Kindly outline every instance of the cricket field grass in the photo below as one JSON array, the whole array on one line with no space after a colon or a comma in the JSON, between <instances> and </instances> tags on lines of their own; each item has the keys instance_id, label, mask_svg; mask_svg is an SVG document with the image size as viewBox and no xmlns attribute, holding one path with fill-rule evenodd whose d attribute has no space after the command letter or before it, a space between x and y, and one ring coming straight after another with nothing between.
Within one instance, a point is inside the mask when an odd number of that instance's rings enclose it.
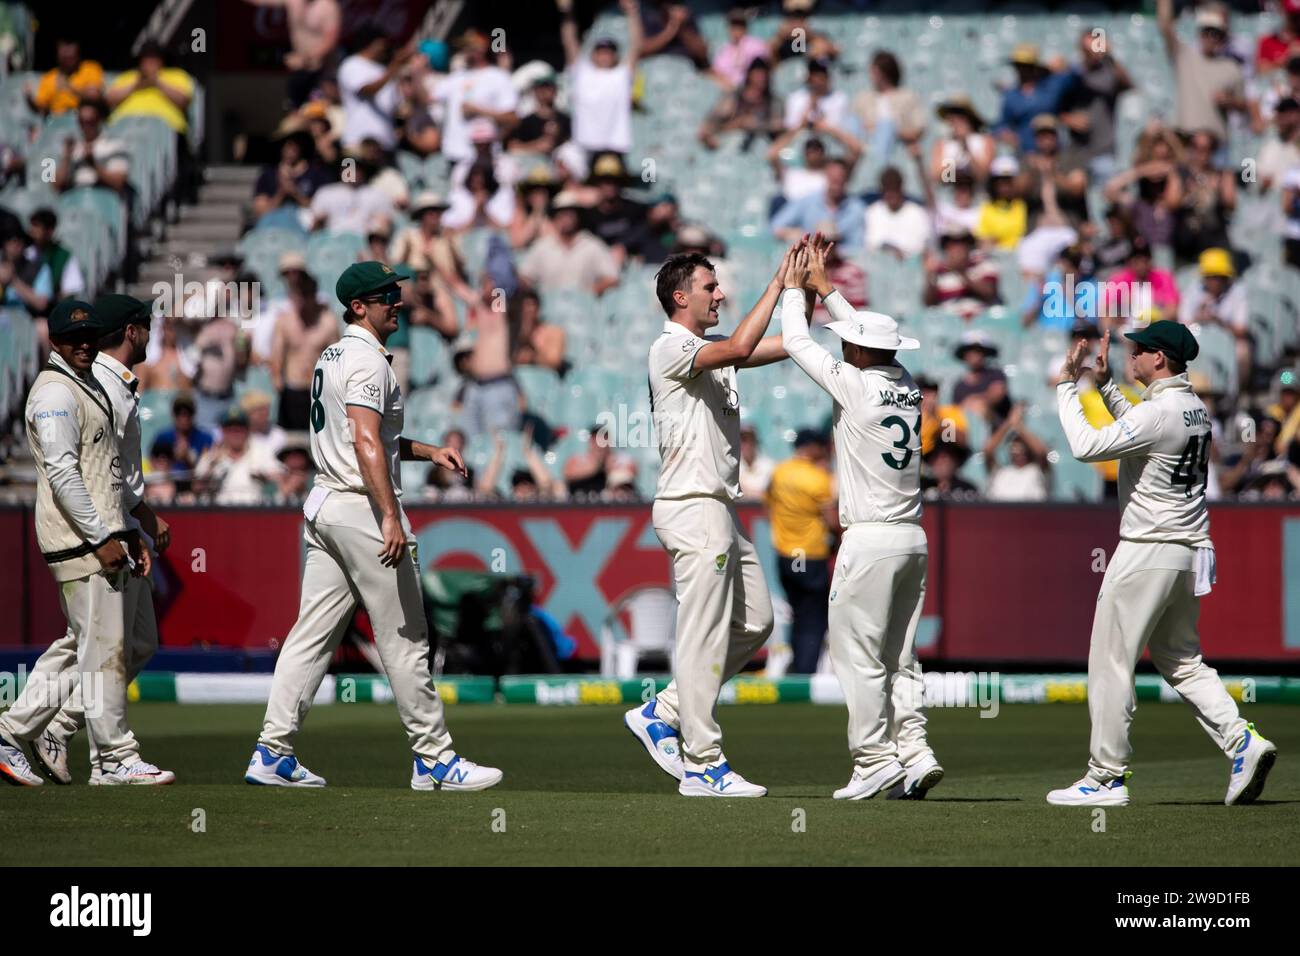
<instances>
[{"instance_id":1,"label":"cricket field grass","mask_svg":"<svg viewBox=\"0 0 1300 956\"><path fill-rule=\"evenodd\" d=\"M241 780L261 722L262 706L133 704L130 715L146 758L178 773L176 785L159 788L89 788L84 733L73 746L74 786L0 789L0 841L11 850L7 865L128 866L171 865L1099 865L1180 866L1280 865L1294 863L1294 837L1300 830L1300 709L1283 705L1249 705L1245 711L1281 752L1260 802L1233 809L1222 805L1229 767L1181 704L1143 704L1135 717L1132 805L1104 812L1047 806L1043 795L1080 777L1087 764L1088 718L1084 705L1006 705L990 720L974 709L931 710L930 739L948 775L926 801L833 802L830 793L849 777L843 708L802 704L722 707L719 712L732 765L771 792L761 800L688 799L677 796L675 782L656 768L622 724L622 707L453 706L447 714L460 754L505 769L503 785L477 794L426 793L409 790L410 758L393 706L376 704L333 705L314 709L298 743L299 759L330 782L322 791L251 787Z\"/></svg>"}]
</instances>

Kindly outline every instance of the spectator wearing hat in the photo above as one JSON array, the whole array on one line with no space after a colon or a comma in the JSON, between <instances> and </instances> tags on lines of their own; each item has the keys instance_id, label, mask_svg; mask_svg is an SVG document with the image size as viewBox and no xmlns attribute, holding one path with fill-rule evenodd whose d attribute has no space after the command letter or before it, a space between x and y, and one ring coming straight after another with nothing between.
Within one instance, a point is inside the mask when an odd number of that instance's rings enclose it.
<instances>
[{"instance_id":1,"label":"spectator wearing hat","mask_svg":"<svg viewBox=\"0 0 1300 956\"><path fill-rule=\"evenodd\" d=\"M1132 240L1130 254L1125 267L1111 274L1103 290L1101 315L1108 327L1130 329L1134 318L1154 308L1164 314L1172 316L1178 314L1180 295L1173 272L1155 267L1151 247L1145 238L1138 236Z\"/></svg>"},{"instance_id":2,"label":"spectator wearing hat","mask_svg":"<svg viewBox=\"0 0 1300 956\"><path fill-rule=\"evenodd\" d=\"M248 418L250 443L263 445L267 451L278 457L287 440L288 432L281 426L272 422L271 412L272 406L272 397L259 389L249 389L241 394L237 408Z\"/></svg>"},{"instance_id":3,"label":"spectator wearing hat","mask_svg":"<svg viewBox=\"0 0 1300 956\"><path fill-rule=\"evenodd\" d=\"M306 131L312 138L317 160L326 168L335 167L340 160L340 142L345 123L345 116L341 106L335 101L316 99L302 107L298 115ZM326 76L321 81L323 87L337 90L336 81Z\"/></svg>"},{"instance_id":4,"label":"spectator wearing hat","mask_svg":"<svg viewBox=\"0 0 1300 956\"><path fill-rule=\"evenodd\" d=\"M430 273L431 291L439 297L454 295L467 304L475 298L463 260L453 238L444 228L444 214L448 208L448 202L437 193L425 191L418 194L411 204L410 215L414 224L399 232L390 250L389 261L405 265L417 274ZM446 307L454 307L448 298Z\"/></svg>"},{"instance_id":5,"label":"spectator wearing hat","mask_svg":"<svg viewBox=\"0 0 1300 956\"><path fill-rule=\"evenodd\" d=\"M1110 43L1093 28L1085 28L1079 35L1080 60L1072 69L1075 81L1066 92L1059 106L1061 122L1069 131L1073 144L1079 148L1091 178L1103 183L1116 173L1116 138L1115 119L1118 96L1134 86L1127 72L1114 57Z\"/></svg>"},{"instance_id":6,"label":"spectator wearing hat","mask_svg":"<svg viewBox=\"0 0 1300 956\"><path fill-rule=\"evenodd\" d=\"M172 463L172 472L179 477L184 476L188 489L188 480L199 460L214 443L214 435L197 423L195 402L189 393L179 393L172 402L172 426L157 433L151 448L151 458L158 449L165 450Z\"/></svg>"},{"instance_id":7,"label":"spectator wearing hat","mask_svg":"<svg viewBox=\"0 0 1300 956\"><path fill-rule=\"evenodd\" d=\"M340 39L342 19L339 0L245 0L254 6L284 8L290 40L290 50L285 54L283 64L290 72L287 84L288 100L295 110L309 99L326 67L331 64Z\"/></svg>"},{"instance_id":8,"label":"spectator wearing hat","mask_svg":"<svg viewBox=\"0 0 1300 956\"><path fill-rule=\"evenodd\" d=\"M1275 443L1276 454L1287 455L1292 451L1292 447L1300 437L1300 368L1285 368L1275 377L1277 400L1267 408L1266 414L1282 424ZM1290 455L1299 464L1300 458Z\"/></svg>"},{"instance_id":9,"label":"spectator wearing hat","mask_svg":"<svg viewBox=\"0 0 1300 956\"><path fill-rule=\"evenodd\" d=\"M744 132L741 149L747 151L757 137L779 137L783 127L783 118L780 98L772 90L772 69L766 59L758 58L750 62L740 82L723 93L700 127L697 135L700 142L710 151L718 148L718 135L735 131Z\"/></svg>"},{"instance_id":10,"label":"spectator wearing hat","mask_svg":"<svg viewBox=\"0 0 1300 956\"><path fill-rule=\"evenodd\" d=\"M1225 248L1210 248L1201 253L1198 262L1201 278L1200 289L1182 301L1178 313L1179 320L1186 325L1196 323L1217 325L1229 331L1235 337L1239 388L1249 389L1253 347L1249 327L1249 304L1245 285L1236 282L1236 271L1231 253Z\"/></svg>"},{"instance_id":11,"label":"spectator wearing hat","mask_svg":"<svg viewBox=\"0 0 1300 956\"><path fill-rule=\"evenodd\" d=\"M605 154L595 158L591 168L591 182L597 189L596 201L587 212L586 220L592 233L609 247L620 267L627 257L627 246L646 222L647 206L624 197L623 190L628 180L621 160L616 154Z\"/></svg>"},{"instance_id":12,"label":"spectator wearing hat","mask_svg":"<svg viewBox=\"0 0 1300 956\"><path fill-rule=\"evenodd\" d=\"M976 486L960 476L959 472L972 453L964 444L938 440L928 452L923 453L923 459L926 466L921 479L921 490L924 501L969 501L978 500L980 496Z\"/></svg>"},{"instance_id":13,"label":"spectator wearing hat","mask_svg":"<svg viewBox=\"0 0 1300 956\"><path fill-rule=\"evenodd\" d=\"M166 66L164 49L157 41L150 40L143 45L137 57L137 68L120 73L105 92L105 104L112 111L108 123L132 116L147 116L163 120L175 133L177 152L177 187L179 196L191 204L197 201L197 167L188 141L189 125L187 111L194 95L194 80L184 69Z\"/></svg>"},{"instance_id":14,"label":"spectator wearing hat","mask_svg":"<svg viewBox=\"0 0 1300 956\"><path fill-rule=\"evenodd\" d=\"M528 247L539 237L550 233L551 227L548 212L552 198L559 190L559 184L547 166L536 166L517 184L518 198L515 204L514 213L508 232L511 247L516 250Z\"/></svg>"},{"instance_id":15,"label":"spectator wearing hat","mask_svg":"<svg viewBox=\"0 0 1300 956\"><path fill-rule=\"evenodd\" d=\"M82 102L98 102L102 100L104 89L104 71L98 62L82 57L79 40L68 36L60 36L55 43L56 65L40 77L35 88L25 84L24 92L33 111L44 116L54 116L76 110Z\"/></svg>"},{"instance_id":16,"label":"spectator wearing hat","mask_svg":"<svg viewBox=\"0 0 1300 956\"><path fill-rule=\"evenodd\" d=\"M734 91L746 84L752 64L757 61L766 63L768 56L768 47L764 41L748 32L749 18L745 10L739 7L730 11L727 17L728 41L718 47L711 62L711 75L727 90Z\"/></svg>"},{"instance_id":17,"label":"spectator wearing hat","mask_svg":"<svg viewBox=\"0 0 1300 956\"><path fill-rule=\"evenodd\" d=\"M285 275L287 291L287 307L278 311L268 363L272 385L279 394L278 424L286 430L305 431L309 426L312 379L315 365L322 352L340 339L338 317L320 300L317 280L308 271L295 269Z\"/></svg>"},{"instance_id":18,"label":"spectator wearing hat","mask_svg":"<svg viewBox=\"0 0 1300 956\"><path fill-rule=\"evenodd\" d=\"M1043 187L1049 178L1054 188L1055 201L1066 223L1076 228L1088 220L1087 196L1088 180L1085 157L1081 149L1063 143L1060 122L1052 114L1041 114L1030 121L1034 137L1034 150L1025 157L1025 169L1022 186L1028 201L1028 212L1031 220L1039 218L1044 210Z\"/></svg>"},{"instance_id":19,"label":"spectator wearing hat","mask_svg":"<svg viewBox=\"0 0 1300 956\"><path fill-rule=\"evenodd\" d=\"M1019 164L1013 156L1001 156L994 159L989 167L988 198L979 207L977 223L971 233L983 243L1005 250L1013 250L1024 236L1028 226L1028 206L1021 193Z\"/></svg>"},{"instance_id":20,"label":"spectator wearing hat","mask_svg":"<svg viewBox=\"0 0 1300 956\"><path fill-rule=\"evenodd\" d=\"M1196 44L1183 43L1177 36L1173 0L1156 0L1157 23L1175 74L1175 128L1184 133L1202 129L1211 131L1220 143L1226 143L1229 131L1228 120L1231 113L1248 109L1244 97L1244 76L1240 64L1232 57L1228 48L1228 20L1224 10L1204 5L1196 14L1198 40Z\"/></svg>"},{"instance_id":21,"label":"spectator wearing hat","mask_svg":"<svg viewBox=\"0 0 1300 956\"><path fill-rule=\"evenodd\" d=\"M195 468L195 485L198 493L209 495L215 503L223 506L261 504L267 496L266 484L275 482L282 474L283 467L274 455L262 445L251 441L248 417L237 407L228 410L222 419L220 440L205 451Z\"/></svg>"},{"instance_id":22,"label":"spectator wearing hat","mask_svg":"<svg viewBox=\"0 0 1300 956\"><path fill-rule=\"evenodd\" d=\"M586 290L598 295L619 283L619 270L616 260L606 245L580 225L580 208L570 193L559 193L552 202L552 223L555 235L539 237L519 263L519 276L534 289L541 291L562 288L574 288Z\"/></svg>"},{"instance_id":23,"label":"spectator wearing hat","mask_svg":"<svg viewBox=\"0 0 1300 956\"><path fill-rule=\"evenodd\" d=\"M388 217L376 216L368 223L365 234L366 246L358 252L356 261L388 261L388 253L393 237L392 221Z\"/></svg>"},{"instance_id":24,"label":"spectator wearing hat","mask_svg":"<svg viewBox=\"0 0 1300 956\"><path fill-rule=\"evenodd\" d=\"M675 0L647 0L637 6L636 14L639 18L643 39L641 57L660 55L678 56L688 60L699 70L707 70L709 66L708 46L700 32L688 6ZM629 12L629 20L634 16Z\"/></svg>"},{"instance_id":25,"label":"spectator wearing hat","mask_svg":"<svg viewBox=\"0 0 1300 956\"><path fill-rule=\"evenodd\" d=\"M985 495L990 501L1043 501L1048 498L1050 483L1050 464L1047 457L1048 447L1024 423L1024 404L1016 404L1002 423L992 432L983 449L986 472L988 476ZM1008 447L1008 462L1004 464L998 461L997 451L1004 442Z\"/></svg>"},{"instance_id":26,"label":"spectator wearing hat","mask_svg":"<svg viewBox=\"0 0 1300 956\"><path fill-rule=\"evenodd\" d=\"M572 124L570 116L557 108L557 79L552 71L537 76L531 87L534 103L533 111L521 119L507 134L505 142L508 151L515 154L548 156L572 137Z\"/></svg>"},{"instance_id":27,"label":"spectator wearing hat","mask_svg":"<svg viewBox=\"0 0 1300 956\"><path fill-rule=\"evenodd\" d=\"M29 217L29 235L31 243L26 252L28 259L50 269L50 283L54 300L79 297L85 292L85 282L79 262L73 253L55 238L58 222L56 213L51 208L38 208Z\"/></svg>"},{"instance_id":28,"label":"spectator wearing hat","mask_svg":"<svg viewBox=\"0 0 1300 956\"><path fill-rule=\"evenodd\" d=\"M925 207L904 195L902 175L897 168L889 166L882 171L880 177L880 197L866 208L864 221L866 248L873 251L882 250L890 251L900 260L920 255L932 238L932 219Z\"/></svg>"},{"instance_id":29,"label":"spectator wearing hat","mask_svg":"<svg viewBox=\"0 0 1300 956\"><path fill-rule=\"evenodd\" d=\"M977 184L985 181L995 154L995 142L984 130L986 123L965 93L948 96L937 108L937 115L945 124L945 132L936 138L931 148L929 176L935 184L955 184L962 175Z\"/></svg>"},{"instance_id":30,"label":"spectator wearing hat","mask_svg":"<svg viewBox=\"0 0 1300 956\"><path fill-rule=\"evenodd\" d=\"M1199 130L1189 134L1185 165L1181 171L1182 195L1176 214L1173 244L1177 264L1195 262L1204 250L1228 246L1228 227L1237 203L1237 174L1216 164L1215 157L1220 145L1214 134L1207 130Z\"/></svg>"},{"instance_id":31,"label":"spectator wearing hat","mask_svg":"<svg viewBox=\"0 0 1300 956\"><path fill-rule=\"evenodd\" d=\"M1003 94L999 119L993 130L999 137L1022 153L1034 152L1035 146L1035 134L1031 124L1034 118L1043 114L1056 114L1065 96L1075 81L1075 74L1065 69L1064 59L1057 58L1050 64L1041 61L1037 44L1023 42L1015 45L1009 59L1017 74L1017 82Z\"/></svg>"},{"instance_id":32,"label":"spectator wearing hat","mask_svg":"<svg viewBox=\"0 0 1300 956\"><path fill-rule=\"evenodd\" d=\"M279 474L275 477L276 487L273 499L273 504L300 506L311 490L314 468L310 454L308 437L304 434L286 440L282 447L274 454L281 467Z\"/></svg>"},{"instance_id":33,"label":"spectator wearing hat","mask_svg":"<svg viewBox=\"0 0 1300 956\"><path fill-rule=\"evenodd\" d=\"M908 144L919 140L924 131L925 115L920 98L914 91L902 86L902 69L895 55L886 50L880 50L873 55L868 68L870 87L855 96L852 106L873 156L881 163L891 159L896 143Z\"/></svg>"},{"instance_id":34,"label":"spectator wearing hat","mask_svg":"<svg viewBox=\"0 0 1300 956\"><path fill-rule=\"evenodd\" d=\"M281 141L279 163L263 167L254 186L253 210L260 226L272 225L305 231L306 213L317 190L331 182L331 173L317 162L314 140L306 131L300 129L288 133Z\"/></svg>"},{"instance_id":35,"label":"spectator wearing hat","mask_svg":"<svg viewBox=\"0 0 1300 956\"><path fill-rule=\"evenodd\" d=\"M1268 194L1276 184L1280 184L1289 169L1300 167L1300 100L1287 96L1279 101L1273 114L1272 131L1259 150L1257 167L1258 187L1260 194Z\"/></svg>"},{"instance_id":36,"label":"spectator wearing hat","mask_svg":"<svg viewBox=\"0 0 1300 956\"><path fill-rule=\"evenodd\" d=\"M418 52L410 43L394 52L391 40L380 26L372 21L364 21L353 33L350 39L352 54L343 59L338 68L337 79L344 116L341 145L346 152L356 152L364 139L373 138L388 152L397 146L395 119L399 104L399 92L396 79L403 68Z\"/></svg>"},{"instance_id":37,"label":"spectator wearing hat","mask_svg":"<svg viewBox=\"0 0 1300 956\"><path fill-rule=\"evenodd\" d=\"M826 185L824 190L784 204L774 215L771 225L773 235L785 242L794 242L802 235L816 231L828 223L833 223L834 230L841 238L841 245L849 249L859 249L864 245L866 216L866 208L861 199L848 193L847 188L850 171L847 163L839 158L828 161L825 168Z\"/></svg>"},{"instance_id":38,"label":"spectator wearing hat","mask_svg":"<svg viewBox=\"0 0 1300 956\"><path fill-rule=\"evenodd\" d=\"M969 232L955 231L940 237L940 255L936 256L927 249L923 261L925 280L922 297L925 306L942 308L946 311L968 318L999 302L997 265L990 260L974 253L975 241Z\"/></svg>"},{"instance_id":39,"label":"spectator wearing hat","mask_svg":"<svg viewBox=\"0 0 1300 956\"><path fill-rule=\"evenodd\" d=\"M1002 370L990 365L989 361L1000 353L998 348L982 330L971 329L962 334L954 356L966 366L966 370L954 385L952 396L953 403L964 409L975 399L975 409L980 412L991 411L995 414L1008 403L1006 375Z\"/></svg>"},{"instance_id":40,"label":"spectator wearing hat","mask_svg":"<svg viewBox=\"0 0 1300 956\"><path fill-rule=\"evenodd\" d=\"M828 626L828 604L830 585L831 528L838 528L835 482L829 467L831 445L827 434L807 427L796 432L793 455L773 469L765 496L781 585L792 612L789 640L794 655L788 672L809 675L817 670Z\"/></svg>"},{"instance_id":41,"label":"spectator wearing hat","mask_svg":"<svg viewBox=\"0 0 1300 956\"><path fill-rule=\"evenodd\" d=\"M314 193L309 209L313 229L337 233L344 232L363 234L369 221L377 215L393 217L395 210L390 196L371 182L377 170L368 162L357 162L346 179L321 187Z\"/></svg>"},{"instance_id":42,"label":"spectator wearing hat","mask_svg":"<svg viewBox=\"0 0 1300 956\"><path fill-rule=\"evenodd\" d=\"M617 42L608 37L597 37L589 57L583 56L572 8L573 0L555 0L562 17L561 34L571 95L573 141L589 155L607 150L624 156L632 147L632 125L631 118L634 75L637 63L643 52L644 38L637 0L620 0L620 8L627 19L628 51L621 59Z\"/></svg>"},{"instance_id":43,"label":"spectator wearing hat","mask_svg":"<svg viewBox=\"0 0 1300 956\"><path fill-rule=\"evenodd\" d=\"M740 433L739 485L743 499L762 500L766 495L776 464L771 457L762 452L759 436L752 423L745 422L741 424Z\"/></svg>"},{"instance_id":44,"label":"spectator wearing hat","mask_svg":"<svg viewBox=\"0 0 1300 956\"><path fill-rule=\"evenodd\" d=\"M808 60L806 83L786 97L784 121L785 129L807 129L828 135L830 130L837 130L847 135L852 117L849 98L844 91L832 89L829 60Z\"/></svg>"}]
</instances>

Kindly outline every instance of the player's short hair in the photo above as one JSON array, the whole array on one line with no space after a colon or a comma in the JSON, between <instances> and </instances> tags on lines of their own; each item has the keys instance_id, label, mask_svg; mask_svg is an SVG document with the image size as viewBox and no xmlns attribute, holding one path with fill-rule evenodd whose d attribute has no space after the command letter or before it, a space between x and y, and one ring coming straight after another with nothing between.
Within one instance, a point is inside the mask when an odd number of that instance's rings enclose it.
<instances>
[{"instance_id":1,"label":"player's short hair","mask_svg":"<svg viewBox=\"0 0 1300 956\"><path fill-rule=\"evenodd\" d=\"M656 274L656 295L662 307L668 316L673 316L678 309L672 295L677 291L688 290L695 268L701 266L711 271L715 270L713 263L702 253L692 252L676 254L669 256Z\"/></svg>"},{"instance_id":2,"label":"player's short hair","mask_svg":"<svg viewBox=\"0 0 1300 956\"><path fill-rule=\"evenodd\" d=\"M1187 362L1177 359L1164 352L1167 368L1175 375L1181 375L1187 371Z\"/></svg>"}]
</instances>

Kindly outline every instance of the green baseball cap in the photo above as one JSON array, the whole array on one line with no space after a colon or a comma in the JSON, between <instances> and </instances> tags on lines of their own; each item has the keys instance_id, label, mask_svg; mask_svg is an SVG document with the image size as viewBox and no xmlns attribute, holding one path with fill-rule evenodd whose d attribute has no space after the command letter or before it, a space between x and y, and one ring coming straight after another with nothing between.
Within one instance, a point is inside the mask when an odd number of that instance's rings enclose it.
<instances>
[{"instance_id":1,"label":"green baseball cap","mask_svg":"<svg viewBox=\"0 0 1300 956\"><path fill-rule=\"evenodd\" d=\"M94 304L94 312L103 325L103 330L105 335L117 332L129 324L150 325L152 321L152 308L150 303L128 295L118 294L106 294L97 298Z\"/></svg>"},{"instance_id":2,"label":"green baseball cap","mask_svg":"<svg viewBox=\"0 0 1300 956\"><path fill-rule=\"evenodd\" d=\"M336 297L346 309L354 299L362 298L395 285L401 281L413 278L413 273L402 267L394 268L382 262L372 260L349 265L336 282Z\"/></svg>"},{"instance_id":3,"label":"green baseball cap","mask_svg":"<svg viewBox=\"0 0 1300 956\"><path fill-rule=\"evenodd\" d=\"M104 323L91 304L81 300L67 299L58 303L50 314L47 327L49 336L57 336L71 334L86 330L102 334L105 330Z\"/></svg>"},{"instance_id":4,"label":"green baseball cap","mask_svg":"<svg viewBox=\"0 0 1300 956\"><path fill-rule=\"evenodd\" d=\"M1125 333L1125 337L1151 350L1161 352L1170 358L1185 364L1195 359L1199 353L1199 346L1195 338L1187 327L1176 321L1170 320L1160 320L1152 323L1145 328L1133 332Z\"/></svg>"}]
</instances>

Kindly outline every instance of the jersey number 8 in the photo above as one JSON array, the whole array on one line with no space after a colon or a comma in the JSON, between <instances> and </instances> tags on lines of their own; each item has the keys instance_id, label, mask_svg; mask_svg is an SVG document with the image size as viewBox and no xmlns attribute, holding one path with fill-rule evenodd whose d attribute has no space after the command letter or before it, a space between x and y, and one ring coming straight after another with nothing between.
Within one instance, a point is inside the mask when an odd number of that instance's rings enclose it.
<instances>
[{"instance_id":1,"label":"jersey number 8","mask_svg":"<svg viewBox=\"0 0 1300 956\"><path fill-rule=\"evenodd\" d=\"M325 427L325 415L323 405L319 400L323 390L323 372L322 368L316 368L314 373L311 392L310 421L314 432L319 433Z\"/></svg>"}]
</instances>

